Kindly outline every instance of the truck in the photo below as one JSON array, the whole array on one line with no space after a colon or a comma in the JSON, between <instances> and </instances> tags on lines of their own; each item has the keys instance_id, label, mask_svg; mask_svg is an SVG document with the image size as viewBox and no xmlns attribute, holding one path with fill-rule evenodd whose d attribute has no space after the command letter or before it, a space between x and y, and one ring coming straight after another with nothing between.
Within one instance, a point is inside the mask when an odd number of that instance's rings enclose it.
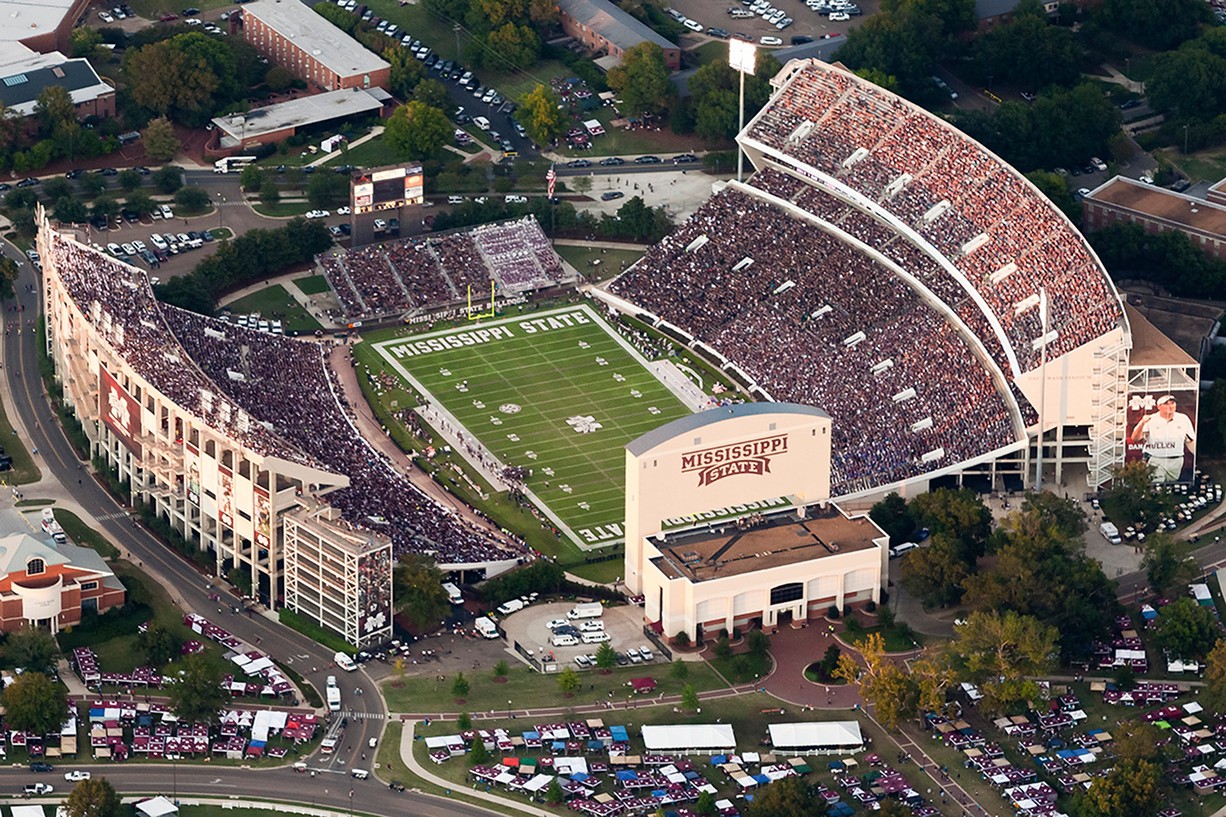
<instances>
[{"instance_id":1,"label":"truck","mask_svg":"<svg viewBox=\"0 0 1226 817\"><path fill-rule=\"evenodd\" d=\"M499 634L496 626L493 621L486 616L480 616L474 622L474 628L481 636L487 639L499 638Z\"/></svg>"},{"instance_id":2,"label":"truck","mask_svg":"<svg viewBox=\"0 0 1226 817\"><path fill-rule=\"evenodd\" d=\"M588 603L580 603L566 613L566 617L571 620L575 620L602 616L604 607L598 602L590 602Z\"/></svg>"},{"instance_id":3,"label":"truck","mask_svg":"<svg viewBox=\"0 0 1226 817\"><path fill-rule=\"evenodd\" d=\"M334 663L343 670L349 672L357 671L357 664L351 656L344 652L337 651L334 656Z\"/></svg>"},{"instance_id":4,"label":"truck","mask_svg":"<svg viewBox=\"0 0 1226 817\"><path fill-rule=\"evenodd\" d=\"M340 711L341 707L341 693L334 675L328 675L326 681L326 698L328 705L329 711Z\"/></svg>"},{"instance_id":5,"label":"truck","mask_svg":"<svg viewBox=\"0 0 1226 817\"><path fill-rule=\"evenodd\" d=\"M233 170L238 170L247 165L257 160L256 156L232 156L222 158L215 161L214 166L214 173L225 174Z\"/></svg>"},{"instance_id":6,"label":"truck","mask_svg":"<svg viewBox=\"0 0 1226 817\"><path fill-rule=\"evenodd\" d=\"M523 609L526 606L522 600L517 598L518 599L512 599L497 607L497 612L501 615L505 616Z\"/></svg>"},{"instance_id":7,"label":"truck","mask_svg":"<svg viewBox=\"0 0 1226 817\"><path fill-rule=\"evenodd\" d=\"M65 544L68 540L60 525L54 516L52 508L43 508L42 514L41 526L44 532L51 536L57 544Z\"/></svg>"},{"instance_id":8,"label":"truck","mask_svg":"<svg viewBox=\"0 0 1226 817\"><path fill-rule=\"evenodd\" d=\"M1117 527L1113 522L1105 521L1100 524L1100 532L1111 544L1116 545L1121 544L1121 539L1119 531Z\"/></svg>"},{"instance_id":9,"label":"truck","mask_svg":"<svg viewBox=\"0 0 1226 817\"><path fill-rule=\"evenodd\" d=\"M443 582L442 586L451 604L458 605L463 605L463 597L461 591L458 586L451 582Z\"/></svg>"}]
</instances>

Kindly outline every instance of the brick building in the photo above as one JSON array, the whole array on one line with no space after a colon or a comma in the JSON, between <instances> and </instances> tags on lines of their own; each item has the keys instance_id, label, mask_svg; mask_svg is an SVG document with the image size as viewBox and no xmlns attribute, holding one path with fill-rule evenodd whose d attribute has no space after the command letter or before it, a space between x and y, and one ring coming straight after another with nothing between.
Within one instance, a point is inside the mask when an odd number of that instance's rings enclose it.
<instances>
[{"instance_id":1,"label":"brick building","mask_svg":"<svg viewBox=\"0 0 1226 817\"><path fill-rule=\"evenodd\" d=\"M662 48L669 71L677 71L680 67L680 50L678 46L608 0L559 0L558 7L563 31L581 42L592 51L604 51L619 62L625 50L645 41L654 42Z\"/></svg>"},{"instance_id":2,"label":"brick building","mask_svg":"<svg viewBox=\"0 0 1226 817\"><path fill-rule=\"evenodd\" d=\"M1177 230L1187 235L1196 246L1217 259L1226 259L1226 205L1211 202L1123 177L1117 176L1090 192L1083 200L1084 216L1083 225L1088 231L1098 230L1116 223L1136 223L1151 233Z\"/></svg>"},{"instance_id":3,"label":"brick building","mask_svg":"<svg viewBox=\"0 0 1226 817\"><path fill-rule=\"evenodd\" d=\"M28 534L18 533L0 538L0 631L9 633L27 626L46 626L53 632L79 624L85 612L103 613L124 603L126 590L99 555L93 550L68 544L49 545Z\"/></svg>"},{"instance_id":4,"label":"brick building","mask_svg":"<svg viewBox=\"0 0 1226 817\"><path fill-rule=\"evenodd\" d=\"M350 88L388 87L391 65L299 1L259 0L242 6L242 36L275 64L282 66L307 83L327 91Z\"/></svg>"},{"instance_id":5,"label":"brick building","mask_svg":"<svg viewBox=\"0 0 1226 817\"><path fill-rule=\"evenodd\" d=\"M43 54L37 53L17 44L0 47L0 101L9 112L26 118L34 114L38 96L49 86L62 86L67 90L76 108L79 120L91 117L114 117L116 109L116 96L114 88L102 80L88 60L81 58L70 59L58 52Z\"/></svg>"},{"instance_id":6,"label":"brick building","mask_svg":"<svg viewBox=\"0 0 1226 817\"><path fill-rule=\"evenodd\" d=\"M88 6L89 0L0 0L0 18L5 22L0 27L0 43L18 43L36 52L70 51L72 29Z\"/></svg>"}]
</instances>

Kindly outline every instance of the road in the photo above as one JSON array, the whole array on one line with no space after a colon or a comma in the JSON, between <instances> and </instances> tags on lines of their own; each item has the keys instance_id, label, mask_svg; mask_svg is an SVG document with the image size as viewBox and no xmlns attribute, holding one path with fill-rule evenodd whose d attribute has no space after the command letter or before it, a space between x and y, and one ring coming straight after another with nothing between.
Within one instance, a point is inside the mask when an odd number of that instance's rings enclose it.
<instances>
[{"instance_id":1,"label":"road","mask_svg":"<svg viewBox=\"0 0 1226 817\"><path fill-rule=\"evenodd\" d=\"M13 399L7 410L19 417L32 436L26 445L38 451L37 462L65 486L72 486L72 496L97 523L101 532L157 578L186 611L194 611L213 620L307 678L322 694L328 674L336 674L348 723L333 755L315 754L307 762L324 772L312 777L288 770L257 770L179 765L179 769L153 766L104 767L120 791L171 792L175 785L180 793L257 795L346 807L351 783L362 790L361 808L389 814L395 809L424 814L481 814L480 810L457 806L440 809L436 801L418 795L394 793L374 780L356 781L346 775L351 768L372 769L374 752L366 744L381 735L387 711L373 681L363 668L348 674L332 666L332 651L262 615L238 616L208 599L213 590L208 577L131 521L123 509L87 474L56 421L38 422L54 416L43 390L37 367L34 324L40 309L34 270L6 240L0 250L21 262L15 301L24 311L4 313L5 329L3 356ZM39 777L27 771L4 769L0 779L16 787ZM355 694L355 687L363 687L367 694Z\"/></svg>"}]
</instances>

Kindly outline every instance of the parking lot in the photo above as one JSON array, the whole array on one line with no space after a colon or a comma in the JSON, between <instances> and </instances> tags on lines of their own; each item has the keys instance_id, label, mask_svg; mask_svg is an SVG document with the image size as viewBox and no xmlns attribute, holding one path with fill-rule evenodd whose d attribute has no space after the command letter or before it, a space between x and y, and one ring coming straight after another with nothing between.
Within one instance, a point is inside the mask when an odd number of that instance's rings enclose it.
<instances>
[{"instance_id":1,"label":"parking lot","mask_svg":"<svg viewBox=\"0 0 1226 817\"><path fill-rule=\"evenodd\" d=\"M771 4L793 19L793 24L781 31L761 16L755 15L751 18L733 18L728 11L733 9L748 10L749 6L744 5L737 0L730 0L722 5L696 0L670 0L669 7L707 28L715 27L734 33L744 33L757 44L763 36L777 36L784 46L790 45L792 36L808 36L818 40L826 35L845 35L851 27L862 23L864 19L878 12L881 0L859 0L855 3L862 12L862 16L853 16L847 21L831 21L828 13L817 12L806 6L804 0L771 0ZM700 36L687 34L686 41ZM702 41L710 41L710 37L701 34Z\"/></svg>"},{"instance_id":2,"label":"parking lot","mask_svg":"<svg viewBox=\"0 0 1226 817\"><path fill-rule=\"evenodd\" d=\"M548 625L551 621L565 620L568 612L576 605L572 601L531 605L501 621L511 644L517 643L539 655L552 652L560 665L584 669L590 668L600 643L581 643L576 646L555 646L550 643L551 631ZM602 616L590 619L578 619L567 622L577 628L585 622L599 621L603 623L603 632L609 635L609 644L617 651L620 665L657 663L663 660L642 633L642 609L636 606L619 606L605 609ZM643 661L640 651L647 648L648 660ZM637 656L639 660L632 661L631 656ZM586 660L575 660L586 656Z\"/></svg>"}]
</instances>

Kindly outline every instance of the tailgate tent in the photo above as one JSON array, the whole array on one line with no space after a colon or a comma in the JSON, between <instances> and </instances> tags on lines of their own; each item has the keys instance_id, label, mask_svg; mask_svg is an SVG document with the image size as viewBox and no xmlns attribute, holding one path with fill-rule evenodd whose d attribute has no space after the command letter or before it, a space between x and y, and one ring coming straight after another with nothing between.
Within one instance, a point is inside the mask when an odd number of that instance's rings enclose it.
<instances>
[{"instance_id":1,"label":"tailgate tent","mask_svg":"<svg viewBox=\"0 0 1226 817\"><path fill-rule=\"evenodd\" d=\"M863 740L858 721L836 721L832 722L806 722L769 724L770 741L776 754L845 754L863 749Z\"/></svg>"},{"instance_id":2,"label":"tailgate tent","mask_svg":"<svg viewBox=\"0 0 1226 817\"><path fill-rule=\"evenodd\" d=\"M733 728L730 724L702 724L698 725L643 725L642 735L647 751L691 753L734 751L736 745Z\"/></svg>"}]
</instances>

